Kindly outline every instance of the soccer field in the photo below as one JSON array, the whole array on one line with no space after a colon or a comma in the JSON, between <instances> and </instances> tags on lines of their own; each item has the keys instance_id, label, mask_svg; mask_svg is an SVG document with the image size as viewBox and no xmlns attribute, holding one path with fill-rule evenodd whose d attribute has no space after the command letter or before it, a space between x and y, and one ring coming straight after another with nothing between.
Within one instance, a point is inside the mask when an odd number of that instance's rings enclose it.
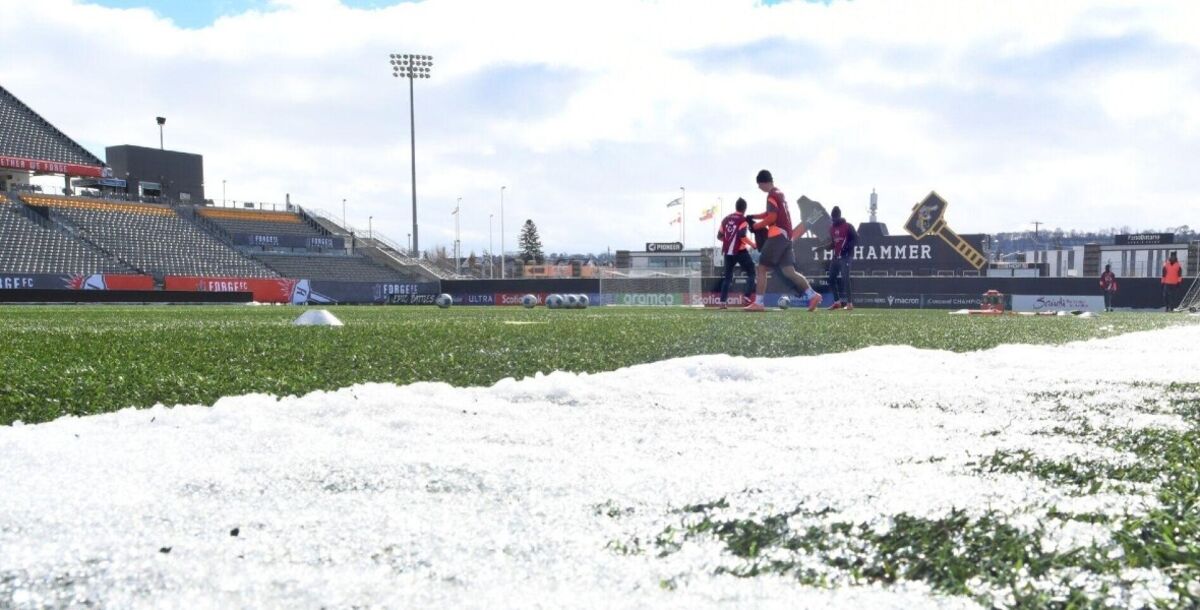
<instances>
[{"instance_id":1,"label":"soccer field","mask_svg":"<svg viewBox=\"0 0 1200 610\"><path fill-rule=\"evenodd\" d=\"M876 345L901 345L963 352L989 348L1004 343L1058 343L1190 323L1189 317L1113 313L1093 320L1037 317L971 318L934 311L861 310L853 312L774 311L755 315L734 311L650 308L596 308L570 311L521 308L329 307L347 325L339 328L293 327L290 322L303 311L292 307L125 307L0 307L0 327L5 347L0 352L0 424L44 422L64 415L83 415L157 404L211 404L221 397L251 393L296 395L366 382L410 383L435 380L458 386L489 385L507 377L520 378L553 371L598 372L673 358L709 354L755 357L794 356L841 352ZM795 387L818 386L825 380L800 378L789 382Z\"/></svg>"},{"instance_id":2,"label":"soccer field","mask_svg":"<svg viewBox=\"0 0 1200 610\"><path fill-rule=\"evenodd\" d=\"M292 327L300 308L286 307L0 308L5 337L0 402L6 427L0 427L0 607L494 607L1081 608L1183 607L1200 603L1200 379L1191 366L1200 331L1191 317L1143 314L982 318L913 311L725 313L686 309L331 308L347 325L339 328Z\"/></svg>"}]
</instances>

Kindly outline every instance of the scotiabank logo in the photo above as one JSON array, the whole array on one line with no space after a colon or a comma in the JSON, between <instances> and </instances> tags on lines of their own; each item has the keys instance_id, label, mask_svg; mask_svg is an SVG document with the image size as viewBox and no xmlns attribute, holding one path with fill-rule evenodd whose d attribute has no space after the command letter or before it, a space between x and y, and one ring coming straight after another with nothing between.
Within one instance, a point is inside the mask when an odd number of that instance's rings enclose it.
<instances>
[{"instance_id":1,"label":"scotiabank logo","mask_svg":"<svg viewBox=\"0 0 1200 610\"><path fill-rule=\"evenodd\" d=\"M1043 296L1037 298L1034 303L1035 310L1075 310L1088 308L1088 303L1086 300L1062 296L1048 297Z\"/></svg>"},{"instance_id":2,"label":"scotiabank logo","mask_svg":"<svg viewBox=\"0 0 1200 610\"><path fill-rule=\"evenodd\" d=\"M523 305L522 300L526 293L495 293L494 298L495 304L501 306L516 306ZM546 293L534 293L539 305L544 305L546 296Z\"/></svg>"}]
</instances>

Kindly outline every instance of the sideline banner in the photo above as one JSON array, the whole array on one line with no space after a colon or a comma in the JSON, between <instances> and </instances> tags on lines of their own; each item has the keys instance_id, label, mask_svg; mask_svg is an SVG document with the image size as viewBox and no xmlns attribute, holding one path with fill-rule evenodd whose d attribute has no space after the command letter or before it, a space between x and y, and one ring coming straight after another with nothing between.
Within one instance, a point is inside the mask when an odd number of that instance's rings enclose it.
<instances>
[{"instance_id":1,"label":"sideline banner","mask_svg":"<svg viewBox=\"0 0 1200 610\"><path fill-rule=\"evenodd\" d=\"M154 290L153 277L141 275L113 274L68 275L46 274L24 274L0 273L0 290L6 289L97 290Z\"/></svg>"},{"instance_id":2,"label":"sideline banner","mask_svg":"<svg viewBox=\"0 0 1200 610\"><path fill-rule=\"evenodd\" d=\"M236 245L251 246L296 248L311 249L344 249L344 239L339 237L317 237L293 235L278 235L235 233L231 235L233 241Z\"/></svg>"},{"instance_id":3,"label":"sideline banner","mask_svg":"<svg viewBox=\"0 0 1200 610\"><path fill-rule=\"evenodd\" d=\"M1073 311L1104 312L1104 299L1102 295L1012 295L1012 310L1022 312Z\"/></svg>"},{"instance_id":4,"label":"sideline banner","mask_svg":"<svg viewBox=\"0 0 1200 610\"><path fill-rule=\"evenodd\" d=\"M224 277L168 276L164 279L164 289L168 291L227 292L252 292L254 301L266 303L310 303L310 289L308 281L282 278L246 278Z\"/></svg>"}]
</instances>

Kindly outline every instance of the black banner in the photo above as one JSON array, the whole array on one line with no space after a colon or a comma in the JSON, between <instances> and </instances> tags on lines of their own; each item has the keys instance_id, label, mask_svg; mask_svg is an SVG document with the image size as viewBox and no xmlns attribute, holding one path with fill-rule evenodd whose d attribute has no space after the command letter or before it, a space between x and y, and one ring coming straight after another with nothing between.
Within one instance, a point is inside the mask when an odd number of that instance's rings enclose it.
<instances>
[{"instance_id":1,"label":"black banner","mask_svg":"<svg viewBox=\"0 0 1200 610\"><path fill-rule=\"evenodd\" d=\"M1145 234L1122 234L1114 236L1114 241L1115 245L1123 246L1144 245L1170 245L1175 243L1173 233L1149 233Z\"/></svg>"},{"instance_id":2,"label":"black banner","mask_svg":"<svg viewBox=\"0 0 1200 610\"><path fill-rule=\"evenodd\" d=\"M231 235L235 245L250 246L297 248L312 249L344 249L344 240L340 237L319 237L292 235L270 235L235 233Z\"/></svg>"},{"instance_id":3,"label":"black banner","mask_svg":"<svg viewBox=\"0 0 1200 610\"><path fill-rule=\"evenodd\" d=\"M684 248L682 242L646 242L646 252L650 253L657 252L682 252Z\"/></svg>"},{"instance_id":4,"label":"black banner","mask_svg":"<svg viewBox=\"0 0 1200 610\"><path fill-rule=\"evenodd\" d=\"M440 288L439 283L421 283L389 282L383 283L312 280L308 284L309 292L307 299L308 304L334 303L396 303L404 301L419 301L418 297L428 296L430 304Z\"/></svg>"},{"instance_id":5,"label":"black banner","mask_svg":"<svg viewBox=\"0 0 1200 610\"><path fill-rule=\"evenodd\" d=\"M908 235L898 236L881 236L870 239L860 238L851 267L853 271L869 275L884 274L894 277L899 272L909 273L914 276L936 276L940 272L951 272L961 276L963 271L978 272L978 268L966 257L944 240L934 236L918 240ZM813 276L824 276L833 255L832 251L819 248L829 240L812 238L802 238L794 241L796 265L801 273ZM982 250L985 236L981 234L956 236L977 250Z\"/></svg>"}]
</instances>

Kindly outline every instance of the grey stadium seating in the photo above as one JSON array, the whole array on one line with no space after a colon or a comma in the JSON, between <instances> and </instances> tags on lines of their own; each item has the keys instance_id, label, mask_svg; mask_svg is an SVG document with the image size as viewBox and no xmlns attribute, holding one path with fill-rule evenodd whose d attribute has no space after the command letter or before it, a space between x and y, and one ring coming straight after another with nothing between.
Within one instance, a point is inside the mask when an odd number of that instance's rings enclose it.
<instances>
[{"instance_id":1,"label":"grey stadium seating","mask_svg":"<svg viewBox=\"0 0 1200 610\"><path fill-rule=\"evenodd\" d=\"M164 206L109 202L100 200L39 195L22 195L29 205L47 207L52 218L72 226L80 237L93 242L140 271L157 275L226 276L234 277L277 277L276 273L261 264L246 257L177 215L173 209Z\"/></svg>"},{"instance_id":2,"label":"grey stadium seating","mask_svg":"<svg viewBox=\"0 0 1200 610\"><path fill-rule=\"evenodd\" d=\"M307 237L321 237L326 235L304 222L299 215L293 213L252 210L241 210L229 208L220 208L198 207L196 213L231 234L272 235L293 235Z\"/></svg>"},{"instance_id":3,"label":"grey stadium seating","mask_svg":"<svg viewBox=\"0 0 1200 610\"><path fill-rule=\"evenodd\" d=\"M275 254L258 254L254 256L285 277L293 278L355 282L379 282L412 281L415 279L407 274L387 268L361 256L314 256Z\"/></svg>"},{"instance_id":4,"label":"grey stadium seating","mask_svg":"<svg viewBox=\"0 0 1200 610\"><path fill-rule=\"evenodd\" d=\"M104 163L57 129L5 89L0 86L0 153L18 157L101 167Z\"/></svg>"},{"instance_id":5,"label":"grey stadium seating","mask_svg":"<svg viewBox=\"0 0 1200 610\"><path fill-rule=\"evenodd\" d=\"M56 229L43 226L26 215L19 205L0 193L0 273L60 274L133 273L133 269Z\"/></svg>"}]
</instances>

